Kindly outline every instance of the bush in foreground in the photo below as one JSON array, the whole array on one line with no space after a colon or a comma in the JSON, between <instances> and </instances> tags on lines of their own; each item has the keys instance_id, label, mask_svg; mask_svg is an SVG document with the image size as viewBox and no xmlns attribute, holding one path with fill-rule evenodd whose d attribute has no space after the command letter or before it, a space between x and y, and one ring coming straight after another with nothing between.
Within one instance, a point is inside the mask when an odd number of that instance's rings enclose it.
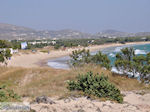
<instances>
[{"instance_id":1,"label":"bush in foreground","mask_svg":"<svg viewBox=\"0 0 150 112\"><path fill-rule=\"evenodd\" d=\"M20 98L16 93L15 94L13 90L7 89L5 85L1 85L3 86L0 86L0 102L8 102L15 101L19 101Z\"/></svg>"},{"instance_id":2,"label":"bush in foreground","mask_svg":"<svg viewBox=\"0 0 150 112\"><path fill-rule=\"evenodd\" d=\"M91 72L89 72L84 75L80 75L77 77L77 81L68 81L68 86L67 88L71 91L75 90L82 91L86 94L91 95L93 95L100 98L104 98L117 101L117 102L121 103L123 102L123 98L121 94L119 89L118 89L112 84L108 81L108 77L104 76L103 74L101 75L97 74L95 75Z\"/></svg>"}]
</instances>

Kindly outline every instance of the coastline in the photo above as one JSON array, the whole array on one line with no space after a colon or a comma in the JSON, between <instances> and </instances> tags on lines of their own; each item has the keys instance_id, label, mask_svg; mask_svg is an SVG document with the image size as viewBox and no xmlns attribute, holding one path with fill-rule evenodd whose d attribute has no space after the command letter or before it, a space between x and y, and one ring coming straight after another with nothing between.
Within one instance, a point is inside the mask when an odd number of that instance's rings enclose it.
<instances>
[{"instance_id":1,"label":"coastline","mask_svg":"<svg viewBox=\"0 0 150 112\"><path fill-rule=\"evenodd\" d=\"M72 53L72 51L81 49L86 48L84 49L88 49L91 51L89 52L100 50L111 47L115 47L127 45L135 45L150 44L150 41L146 42L132 42L124 44L117 43L113 43L100 45L96 45L85 47L68 48L67 49L63 51L64 50L54 50L49 53L51 54L38 52L33 54L34 53L26 54L20 54L16 56L17 55L12 56L11 60L8 61L8 66L17 67L23 67L27 68L36 67L50 67L47 64L48 60L61 57L66 56L67 56Z\"/></svg>"}]
</instances>

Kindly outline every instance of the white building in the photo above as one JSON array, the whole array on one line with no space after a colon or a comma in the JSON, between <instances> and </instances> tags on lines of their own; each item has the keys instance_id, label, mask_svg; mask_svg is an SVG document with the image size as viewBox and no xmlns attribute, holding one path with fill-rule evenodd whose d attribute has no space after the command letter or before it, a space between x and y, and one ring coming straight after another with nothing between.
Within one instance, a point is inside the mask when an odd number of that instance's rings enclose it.
<instances>
[{"instance_id":1,"label":"white building","mask_svg":"<svg viewBox=\"0 0 150 112\"><path fill-rule=\"evenodd\" d=\"M26 49L27 47L27 42L22 42L21 45L21 49Z\"/></svg>"},{"instance_id":2,"label":"white building","mask_svg":"<svg viewBox=\"0 0 150 112\"><path fill-rule=\"evenodd\" d=\"M15 50L11 48L9 48L7 49L10 49L10 54L13 54L18 52L18 49L15 49ZM7 48L1 48L0 51L5 51Z\"/></svg>"}]
</instances>

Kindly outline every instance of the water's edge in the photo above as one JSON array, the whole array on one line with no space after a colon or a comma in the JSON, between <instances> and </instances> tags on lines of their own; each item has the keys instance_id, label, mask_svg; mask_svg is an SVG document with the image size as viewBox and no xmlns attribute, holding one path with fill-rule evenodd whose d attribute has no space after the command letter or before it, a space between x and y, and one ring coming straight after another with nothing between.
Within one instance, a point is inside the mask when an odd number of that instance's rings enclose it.
<instances>
[{"instance_id":1,"label":"water's edge","mask_svg":"<svg viewBox=\"0 0 150 112\"><path fill-rule=\"evenodd\" d=\"M91 53L91 54L95 54L99 51L102 51L105 55L106 53L111 61L112 66L113 65L115 58L115 54L119 52L120 52L121 49L127 47L133 47L135 50L135 54L147 54L145 53L150 52L150 44L135 44L131 45L126 45L111 47L106 48L102 49L92 52ZM53 59L48 60L47 65L53 68L58 69L69 69L70 67L68 63L68 62L70 59L70 57L68 56L63 56L65 57L61 57ZM115 68L113 68L113 71L115 71Z\"/></svg>"}]
</instances>

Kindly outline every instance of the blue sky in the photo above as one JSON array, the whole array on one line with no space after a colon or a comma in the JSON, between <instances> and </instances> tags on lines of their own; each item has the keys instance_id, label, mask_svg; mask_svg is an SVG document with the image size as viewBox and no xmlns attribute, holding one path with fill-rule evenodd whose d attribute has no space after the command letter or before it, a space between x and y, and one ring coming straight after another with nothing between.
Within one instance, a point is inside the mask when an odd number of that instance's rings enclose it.
<instances>
[{"instance_id":1,"label":"blue sky","mask_svg":"<svg viewBox=\"0 0 150 112\"><path fill-rule=\"evenodd\" d=\"M32 28L40 30L44 30L46 29L50 30L71 29L80 30L80 31L93 33L101 31L107 29L113 29L128 32L133 32L150 31L150 0L0 0L0 23L6 23L18 25Z\"/></svg>"}]
</instances>

